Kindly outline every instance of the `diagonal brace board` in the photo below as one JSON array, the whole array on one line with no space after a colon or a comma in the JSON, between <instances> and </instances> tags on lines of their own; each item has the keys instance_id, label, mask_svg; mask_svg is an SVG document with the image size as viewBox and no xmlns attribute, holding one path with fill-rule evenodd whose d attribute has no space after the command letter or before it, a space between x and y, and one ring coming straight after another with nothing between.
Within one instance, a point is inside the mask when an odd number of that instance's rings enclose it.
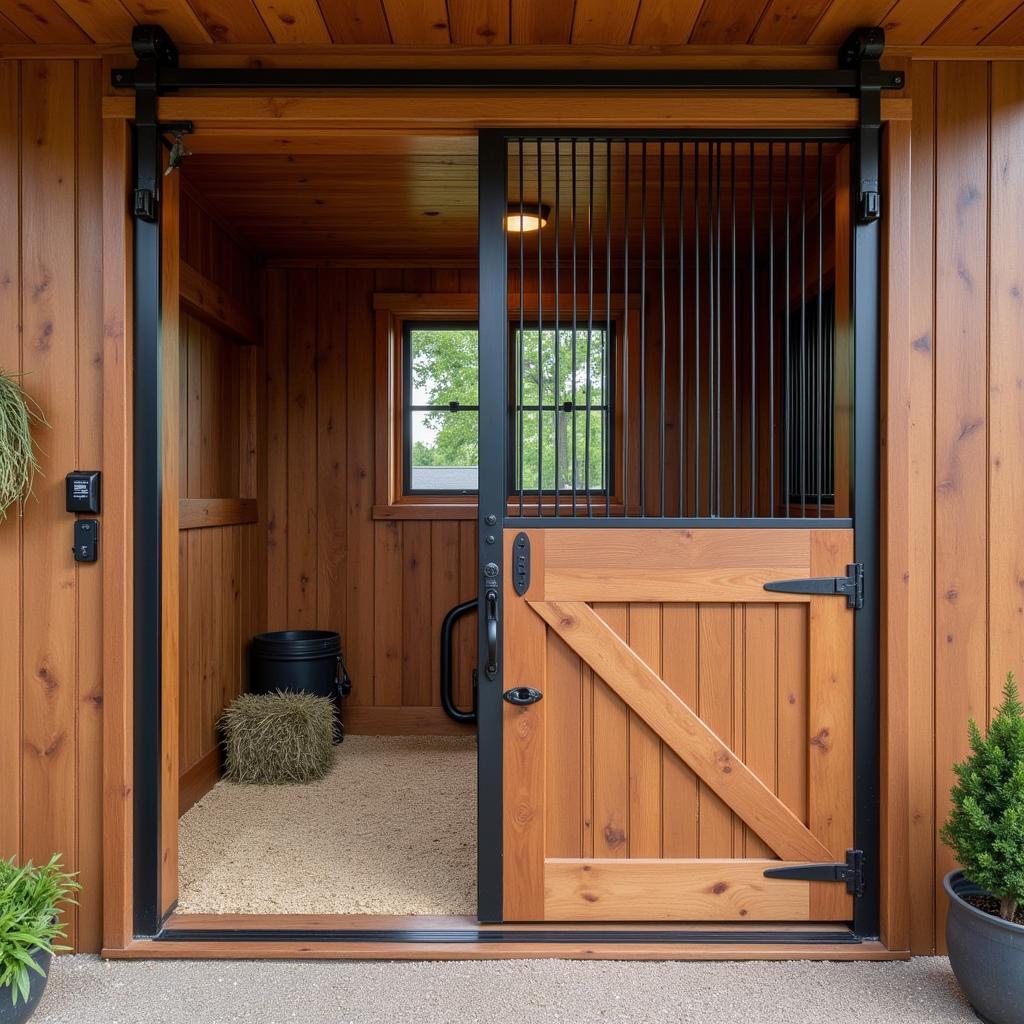
<instances>
[{"instance_id":1,"label":"diagonal brace board","mask_svg":"<svg viewBox=\"0 0 1024 1024\"><path fill-rule=\"evenodd\" d=\"M832 860L830 852L813 834L661 678L584 602L529 602L532 608L655 732L736 814L745 821L784 860L801 861Z\"/></svg>"}]
</instances>

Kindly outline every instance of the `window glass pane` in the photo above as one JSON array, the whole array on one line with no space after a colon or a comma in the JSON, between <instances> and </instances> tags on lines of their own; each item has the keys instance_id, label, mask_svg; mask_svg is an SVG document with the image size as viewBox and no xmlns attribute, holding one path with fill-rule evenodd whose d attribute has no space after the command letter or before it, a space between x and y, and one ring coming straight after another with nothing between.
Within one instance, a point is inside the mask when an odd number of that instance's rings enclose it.
<instances>
[{"instance_id":1,"label":"window glass pane","mask_svg":"<svg viewBox=\"0 0 1024 1024\"><path fill-rule=\"evenodd\" d=\"M412 386L411 405L447 405L452 402L476 406L478 397L478 332L475 324L455 327L416 326L409 330Z\"/></svg>"},{"instance_id":2,"label":"window glass pane","mask_svg":"<svg viewBox=\"0 0 1024 1024\"><path fill-rule=\"evenodd\" d=\"M411 415L411 480L406 484L411 491L475 491L478 485L478 415L476 411L432 411L428 412L414 411Z\"/></svg>"},{"instance_id":3,"label":"window glass pane","mask_svg":"<svg viewBox=\"0 0 1024 1024\"><path fill-rule=\"evenodd\" d=\"M542 385L544 406L574 400L581 405L585 405L587 396L588 334L587 327L578 325L573 346L573 330L559 326L558 371L556 376L555 357L555 331L553 327L545 327L540 333L540 347L538 352L538 332L536 327L524 328L521 335L517 325L513 333L517 359L521 358L523 382L522 405L538 405L538 390ZM602 405L604 393L604 373L607 339L605 327L595 325L589 333L591 398L591 405ZM520 399L517 390L513 400L518 403Z\"/></svg>"},{"instance_id":4,"label":"window glass pane","mask_svg":"<svg viewBox=\"0 0 1024 1024\"><path fill-rule=\"evenodd\" d=\"M593 410L590 415L589 456L589 476L587 459L588 443L585 412L578 411L575 417L575 432L572 413L544 411L539 420L537 410L525 409L522 415L523 438L521 468L522 489L535 492L538 487L538 453L542 452L541 483L542 490L553 491L556 486L556 451L558 490L572 491L574 474L576 491L603 490L606 484L605 413ZM518 447L518 423L515 442ZM575 463L572 455L574 448L576 453Z\"/></svg>"}]
</instances>

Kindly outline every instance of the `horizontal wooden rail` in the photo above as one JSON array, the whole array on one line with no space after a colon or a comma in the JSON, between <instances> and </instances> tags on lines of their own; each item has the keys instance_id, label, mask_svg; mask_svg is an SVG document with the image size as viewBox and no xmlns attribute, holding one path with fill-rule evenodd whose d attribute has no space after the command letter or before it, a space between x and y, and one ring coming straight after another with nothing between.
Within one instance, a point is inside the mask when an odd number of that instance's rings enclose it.
<instances>
[{"instance_id":1,"label":"horizontal wooden rail","mask_svg":"<svg viewBox=\"0 0 1024 1024\"><path fill-rule=\"evenodd\" d=\"M242 344L251 345L261 344L261 333L258 320L239 302L189 264L182 262L180 266L179 298L184 308L198 318L225 332Z\"/></svg>"},{"instance_id":2,"label":"horizontal wooden rail","mask_svg":"<svg viewBox=\"0 0 1024 1024\"><path fill-rule=\"evenodd\" d=\"M249 498L186 498L179 501L179 530L249 524L257 522L258 518L257 500Z\"/></svg>"}]
</instances>

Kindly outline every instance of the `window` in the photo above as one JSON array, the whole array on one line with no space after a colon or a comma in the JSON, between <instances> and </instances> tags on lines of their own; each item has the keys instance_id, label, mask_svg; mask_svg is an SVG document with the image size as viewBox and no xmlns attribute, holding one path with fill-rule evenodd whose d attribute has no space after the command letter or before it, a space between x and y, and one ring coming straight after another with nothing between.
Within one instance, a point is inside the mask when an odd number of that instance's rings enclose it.
<instances>
[{"instance_id":1,"label":"window","mask_svg":"<svg viewBox=\"0 0 1024 1024\"><path fill-rule=\"evenodd\" d=\"M405 369L404 404L404 490L406 494L474 494L478 487L478 332L476 323L406 322L404 326L403 364Z\"/></svg>"},{"instance_id":2,"label":"window","mask_svg":"<svg viewBox=\"0 0 1024 1024\"><path fill-rule=\"evenodd\" d=\"M611 487L611 367L609 326L603 323L573 328L558 327L558 347L554 325L515 325L512 334L514 362L520 371L509 376L516 390L512 397L513 416L510 436L511 491L516 493L559 492L603 493Z\"/></svg>"},{"instance_id":3,"label":"window","mask_svg":"<svg viewBox=\"0 0 1024 1024\"><path fill-rule=\"evenodd\" d=\"M604 323L560 329L556 352L554 325L515 325L510 330L510 420L509 425L510 493L605 493L612 485L611 328ZM403 493L407 495L473 495L478 489L478 329L475 322L408 321L403 322Z\"/></svg>"}]
</instances>

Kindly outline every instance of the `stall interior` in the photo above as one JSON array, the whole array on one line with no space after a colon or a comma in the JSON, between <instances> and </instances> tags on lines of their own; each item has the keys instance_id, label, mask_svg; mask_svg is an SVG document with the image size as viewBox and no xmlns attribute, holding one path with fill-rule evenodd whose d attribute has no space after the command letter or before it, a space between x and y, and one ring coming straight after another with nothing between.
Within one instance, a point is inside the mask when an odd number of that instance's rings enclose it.
<instances>
[{"instance_id":1,"label":"stall interior","mask_svg":"<svg viewBox=\"0 0 1024 1024\"><path fill-rule=\"evenodd\" d=\"M181 168L178 363L179 599L177 912L183 914L467 915L476 913L476 739L473 725L477 576L476 495L478 452L477 141L473 136L378 135L267 140L266 152L208 152L199 137ZM849 200L843 142L636 140L603 137L589 140L513 139L507 152L509 511L515 515L698 517L837 517L849 515ZM336 631L352 686L342 705L344 733L326 777L303 784L255 785L224 780L223 712L252 687L252 637L281 629ZM742 722L748 706L741 672L725 699Z\"/></svg>"}]
</instances>

